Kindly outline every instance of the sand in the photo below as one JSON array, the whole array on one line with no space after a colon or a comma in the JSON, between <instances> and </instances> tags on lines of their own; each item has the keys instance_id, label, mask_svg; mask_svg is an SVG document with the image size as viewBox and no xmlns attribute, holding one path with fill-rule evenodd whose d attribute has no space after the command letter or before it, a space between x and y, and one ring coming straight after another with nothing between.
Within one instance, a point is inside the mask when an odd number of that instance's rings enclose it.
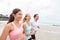
<instances>
[{"instance_id":1,"label":"sand","mask_svg":"<svg viewBox=\"0 0 60 40\"><path fill-rule=\"evenodd\" d=\"M36 33L36 40L60 40L60 26L58 26L46 25L40 24L40 26L39 24L40 28ZM1 22L0 23L0 36L1 34L3 29L6 24L7 23ZM9 38L8 36L6 40L9 40Z\"/></svg>"}]
</instances>

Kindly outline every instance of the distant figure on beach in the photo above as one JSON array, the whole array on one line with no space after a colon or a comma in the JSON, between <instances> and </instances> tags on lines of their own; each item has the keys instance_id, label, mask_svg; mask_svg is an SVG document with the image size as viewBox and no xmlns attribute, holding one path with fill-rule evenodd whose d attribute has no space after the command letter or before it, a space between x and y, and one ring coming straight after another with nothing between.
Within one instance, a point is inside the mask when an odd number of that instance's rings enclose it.
<instances>
[{"instance_id":1,"label":"distant figure on beach","mask_svg":"<svg viewBox=\"0 0 60 40\"><path fill-rule=\"evenodd\" d=\"M31 22L32 28L36 34L36 31L41 27L38 26L38 22L37 22L39 18L38 14L34 14L33 18L34 16L34 20L35 21ZM31 34L31 39L36 40L35 34L33 34L32 36Z\"/></svg>"},{"instance_id":2,"label":"distant figure on beach","mask_svg":"<svg viewBox=\"0 0 60 40\"><path fill-rule=\"evenodd\" d=\"M26 40L31 40L31 35L35 34L34 33L32 30L31 21L30 23L31 18L30 14L26 14L23 20L24 24L23 26L25 30L26 38Z\"/></svg>"},{"instance_id":3,"label":"distant figure on beach","mask_svg":"<svg viewBox=\"0 0 60 40\"><path fill-rule=\"evenodd\" d=\"M22 18L22 11L20 9L16 8L12 11L12 13L11 14L8 22L4 29L0 38L0 40L6 40L7 36L9 35L10 40L25 40L25 36L24 29L21 23L20 22Z\"/></svg>"}]
</instances>

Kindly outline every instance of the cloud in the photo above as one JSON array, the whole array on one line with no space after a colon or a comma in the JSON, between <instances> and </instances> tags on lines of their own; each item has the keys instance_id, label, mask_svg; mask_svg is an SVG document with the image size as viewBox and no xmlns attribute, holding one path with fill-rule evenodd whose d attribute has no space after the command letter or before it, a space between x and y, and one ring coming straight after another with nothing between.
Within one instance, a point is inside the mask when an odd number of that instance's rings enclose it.
<instances>
[{"instance_id":1,"label":"cloud","mask_svg":"<svg viewBox=\"0 0 60 40\"><path fill-rule=\"evenodd\" d=\"M54 22L59 23L60 21L60 17L59 19L60 15L60 0L0 0L0 6L1 4L0 9L0 13L6 14L10 14L14 8L18 8L22 9L23 14L29 13L33 15L36 13L38 13L40 17L39 21L43 23L51 23L49 22L54 23L56 23Z\"/></svg>"}]
</instances>

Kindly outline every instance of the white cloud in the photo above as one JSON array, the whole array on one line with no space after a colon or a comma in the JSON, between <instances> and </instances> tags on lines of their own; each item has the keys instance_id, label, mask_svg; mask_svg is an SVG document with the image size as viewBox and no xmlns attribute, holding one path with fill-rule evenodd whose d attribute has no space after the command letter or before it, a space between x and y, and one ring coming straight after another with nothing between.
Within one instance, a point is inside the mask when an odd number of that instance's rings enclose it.
<instances>
[{"instance_id":1,"label":"white cloud","mask_svg":"<svg viewBox=\"0 0 60 40\"><path fill-rule=\"evenodd\" d=\"M6 14L10 14L11 12L14 8L18 8L22 9L23 13L24 14L28 12L29 13L33 15L33 14L38 13L40 17L40 22L46 22L51 23L49 22L53 23L57 22L56 23L60 22L60 17L59 19L60 15L60 7L59 3L60 5L60 0L0 0L0 6L1 4L0 9L0 13Z\"/></svg>"}]
</instances>

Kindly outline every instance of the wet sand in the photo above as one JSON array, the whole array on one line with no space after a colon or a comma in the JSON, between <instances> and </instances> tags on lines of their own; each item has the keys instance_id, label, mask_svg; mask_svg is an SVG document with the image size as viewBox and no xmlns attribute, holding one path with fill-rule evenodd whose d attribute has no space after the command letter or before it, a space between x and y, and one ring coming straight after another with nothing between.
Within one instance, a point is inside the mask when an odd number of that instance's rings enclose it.
<instances>
[{"instance_id":1,"label":"wet sand","mask_svg":"<svg viewBox=\"0 0 60 40\"><path fill-rule=\"evenodd\" d=\"M60 26L56 26L46 25L40 25L40 29L38 30L36 34L37 40L60 40Z\"/></svg>"},{"instance_id":2,"label":"wet sand","mask_svg":"<svg viewBox=\"0 0 60 40\"><path fill-rule=\"evenodd\" d=\"M39 24L40 28L36 33L36 40L60 40L60 26L58 26L46 25L40 24L40 26ZM5 22L0 22L0 36L2 32L2 29L3 31L5 24L6 26L6 22L4 23ZM7 40L9 40L9 37L7 37Z\"/></svg>"}]
</instances>

